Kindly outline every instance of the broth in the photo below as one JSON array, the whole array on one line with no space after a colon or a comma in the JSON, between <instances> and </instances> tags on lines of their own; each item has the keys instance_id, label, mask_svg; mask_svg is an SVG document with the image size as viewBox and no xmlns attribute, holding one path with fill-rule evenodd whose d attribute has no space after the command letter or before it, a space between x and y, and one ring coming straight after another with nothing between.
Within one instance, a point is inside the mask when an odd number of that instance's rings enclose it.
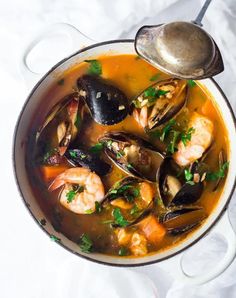
<instances>
[{"instance_id":1,"label":"broth","mask_svg":"<svg viewBox=\"0 0 236 298\"><path fill-rule=\"evenodd\" d=\"M156 190L156 182L147 182L153 191L152 204L151 219L155 218L155 223L161 230L155 230L154 240L146 236L147 232L143 226L136 225L126 226L132 219L131 210L135 213L135 206L138 202L129 202L131 207L127 209L121 208L108 202L103 207L101 212L90 212L89 207L87 214L77 214L62 205L59 200L62 191L61 187L51 191L47 189L56 176L74 166L64 157L54 165L45 162L45 153L47 154L46 159L51 155L50 151L55 145L57 141L53 128L53 123L42 137L44 144L49 144L49 151L44 151L42 157L42 151L35 139L36 133L44 121L41 111L46 107L42 104L32 123L32 129L29 133L31 140L28 144L26 155L26 164L31 185L36 198L47 220L51 222L55 230L63 234L68 238L81 246L86 240L85 235L90 240L86 252L93 251L111 255L142 256L149 253L161 251L170 247L183 240L203 223L203 219L190 229L179 233L171 233L163 221L165 214L183 208L183 204L174 207L170 205L166 206L160 199L160 195ZM173 126L185 131L186 143L191 142L191 131L187 130L191 116L196 113L209 119L214 127L211 145L204 152L204 163L209 180L203 180L204 189L199 199L191 204L187 204L187 208L202 208L207 216L211 213L220 198L224 184L224 178L226 171L227 163L222 164L220 169L218 162L219 153L224 151L224 161L227 161L228 143L226 129L214 101L204 88L198 82L188 81L188 99L186 105L173 118L175 122ZM101 77L124 92L130 103L144 90L156 82L169 79L167 75L153 67L135 55L119 55L115 56L102 56L97 58L103 71ZM96 122L85 107L85 115L81 122L78 133L72 146L82 145L88 149L97 144L101 137L110 132L126 132L131 133L147 140L162 151L166 142L172 142L170 130L165 141L160 141L160 134L169 122L164 123L148 134L135 119L131 113L124 120L114 125L102 125ZM42 103L55 102L73 92L77 92L76 82L79 77L88 72L91 63L83 62L66 71L55 83L47 94L42 99ZM102 150L99 157L112 166L112 170L105 176L100 177L106 193L113 187L115 183L126 177L131 176L115 165ZM114 209L119 210L126 223L123 227L114 227L114 213ZM189 184L197 184L193 174L189 173L189 166L182 167L183 171L181 174ZM121 237L122 232L128 234L128 240L122 242ZM139 189L145 181L140 180L133 187ZM216 183L221 175L222 179L216 187ZM137 243L130 243L134 240L134 233L136 237ZM179 136L184 137L183 132ZM205 153L210 150L210 154Z\"/></svg>"}]
</instances>

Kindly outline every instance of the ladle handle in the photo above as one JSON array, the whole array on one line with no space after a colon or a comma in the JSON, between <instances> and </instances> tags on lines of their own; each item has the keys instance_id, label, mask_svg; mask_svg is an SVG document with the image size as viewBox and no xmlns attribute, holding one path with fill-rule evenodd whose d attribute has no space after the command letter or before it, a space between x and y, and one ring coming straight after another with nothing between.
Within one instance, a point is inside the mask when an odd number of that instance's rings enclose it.
<instances>
[{"instance_id":1,"label":"ladle handle","mask_svg":"<svg viewBox=\"0 0 236 298\"><path fill-rule=\"evenodd\" d=\"M193 21L192 22L197 25L201 27L203 26L201 22L205 14L207 9L208 9L208 7L212 0L206 0L203 6L197 16L195 20Z\"/></svg>"},{"instance_id":2,"label":"ladle handle","mask_svg":"<svg viewBox=\"0 0 236 298\"><path fill-rule=\"evenodd\" d=\"M69 50L71 54L79 50L84 47L89 45L95 42L95 41L85 35L72 25L65 23L56 23L46 28L43 32L39 33L37 37L29 43L23 51L22 56L20 62L20 70L26 84L29 89L41 78L44 73L52 67L52 65L46 65L46 70L44 71L37 72L31 68L27 61L29 55L34 48L41 42L49 40L55 36L59 35L63 42L65 38L67 38L66 42L70 41L70 50ZM59 60L64 58L69 53L67 52L59 58ZM47 54L50 55L50 53ZM36 62L39 63L41 62Z\"/></svg>"},{"instance_id":3,"label":"ladle handle","mask_svg":"<svg viewBox=\"0 0 236 298\"><path fill-rule=\"evenodd\" d=\"M227 250L223 258L218 262L214 268L207 268L201 275L191 276L187 274L184 270L183 265L183 260L184 252L174 257L162 262L163 264L161 265L163 269L173 274L176 283L178 284L190 286L193 285L199 285L204 284L214 279L224 272L230 265L236 257L236 235L233 229L228 216L228 212L226 211L218 222L216 226L213 230L214 233L219 234L226 239L227 243Z\"/></svg>"}]
</instances>

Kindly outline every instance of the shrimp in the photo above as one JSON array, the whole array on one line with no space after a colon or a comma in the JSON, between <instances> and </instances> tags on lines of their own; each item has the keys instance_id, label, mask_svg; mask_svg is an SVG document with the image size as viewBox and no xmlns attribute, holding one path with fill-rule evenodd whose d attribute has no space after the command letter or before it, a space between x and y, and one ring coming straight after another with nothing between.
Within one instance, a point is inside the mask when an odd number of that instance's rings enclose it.
<instances>
[{"instance_id":1,"label":"shrimp","mask_svg":"<svg viewBox=\"0 0 236 298\"><path fill-rule=\"evenodd\" d=\"M145 128L148 124L148 110L147 106L143 106L140 111L140 113L136 110L133 111L133 116L138 123L139 123L141 127Z\"/></svg>"},{"instance_id":2,"label":"shrimp","mask_svg":"<svg viewBox=\"0 0 236 298\"><path fill-rule=\"evenodd\" d=\"M95 209L95 201L99 202L103 199L104 195L104 187L102 182L99 176L86 168L78 167L74 167L76 168L71 168L58 175L49 187L49 191L53 191L58 188L64 186L64 187L60 195L60 203L66 208L75 213L80 214L85 214L89 212L93 212ZM72 199L68 201L68 193L72 193ZM74 185L80 186L80 191L78 191L78 187L74 189Z\"/></svg>"},{"instance_id":3,"label":"shrimp","mask_svg":"<svg viewBox=\"0 0 236 298\"><path fill-rule=\"evenodd\" d=\"M185 146L182 141L179 143L177 149L179 150L172 155L176 163L181 166L187 166L201 157L205 151L210 145L212 141L213 129L214 129L213 122L205 116L201 115L196 112L194 112L190 120L189 124L189 128L193 128L194 130L191 136L191 140Z\"/></svg>"}]
</instances>

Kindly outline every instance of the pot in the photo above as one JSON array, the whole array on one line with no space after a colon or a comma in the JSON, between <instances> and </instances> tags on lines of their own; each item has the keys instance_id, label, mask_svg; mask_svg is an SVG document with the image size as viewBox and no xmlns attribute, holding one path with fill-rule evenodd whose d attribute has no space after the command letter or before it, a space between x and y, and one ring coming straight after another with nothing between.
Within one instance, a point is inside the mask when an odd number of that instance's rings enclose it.
<instances>
[{"instance_id":1,"label":"pot","mask_svg":"<svg viewBox=\"0 0 236 298\"><path fill-rule=\"evenodd\" d=\"M236 163L236 121L230 104L223 92L217 84L211 77L200 81L200 84L212 95L225 123L229 138L229 157L230 163L227 177L224 189L218 204L202 226L181 242L169 249L159 253L153 254L140 258L124 258L94 253L88 254L81 252L79 246L68 239L63 235L55 231L50 223L43 227L39 225L42 230L49 236L53 234L62 240L58 244L69 251L79 256L95 262L115 266L125 266L129 267L159 263L165 268L169 267L171 272L182 281L193 284L199 284L204 283L214 278L224 271L234 260L236 253L236 236L230 224L227 212L227 207L234 190L236 182L236 171L234 166ZM26 207L38 225L40 219L45 217L36 200L32 192L27 176L25 165L25 145L27 141L27 135L31 120L42 103L43 94L49 89L56 76L72 66L86 59L94 58L102 54L112 55L117 54L135 54L134 40L112 40L91 45L81 49L58 63L47 72L37 83L33 88L25 102L16 124L13 149L13 159L16 182L21 196ZM184 272L181 263L185 250L204 237L213 227L215 232L222 234L226 239L228 243L228 249L223 259L212 269L208 272L204 272L201 276L187 276ZM73 40L85 42L86 38L72 26L65 24L56 25L57 29L62 30L71 36ZM25 73L27 70L27 78L32 77L26 64L26 59L29 52L36 42L34 41L27 49L24 53L22 67ZM49 101L43 115L44 118L54 103ZM39 39L43 38L43 34ZM76 46L78 50L78 44Z\"/></svg>"}]
</instances>

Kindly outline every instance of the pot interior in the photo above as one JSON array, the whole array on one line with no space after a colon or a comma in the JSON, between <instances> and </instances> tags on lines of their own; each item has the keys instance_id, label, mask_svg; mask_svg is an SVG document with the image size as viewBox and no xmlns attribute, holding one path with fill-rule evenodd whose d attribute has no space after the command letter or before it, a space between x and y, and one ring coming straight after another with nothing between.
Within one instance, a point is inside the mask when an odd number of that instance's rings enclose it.
<instances>
[{"instance_id":1,"label":"pot interior","mask_svg":"<svg viewBox=\"0 0 236 298\"><path fill-rule=\"evenodd\" d=\"M16 179L18 184L21 195L28 209L37 222L45 216L39 206L32 192L27 176L25 165L25 150L28 139L28 133L32 120L33 115L37 112L38 116L44 118L55 102L44 102L44 109L40 108L42 105L42 99L49 89L52 83L63 72L86 59L94 58L100 55L135 54L133 41L114 41L98 44L84 49L59 63L52 69L39 81L30 94L23 108L16 127L14 145L14 155L13 155ZM203 225L183 241L176 245L170 249L140 258L131 258L117 257L93 253L89 254L85 254L81 252L77 244L71 241L61 234L56 232L49 222L42 228L49 236L54 235L61 239L60 245L69 250L84 257L95 261L113 265L133 266L146 264L163 260L181 251L195 242L203 236L217 221L224 210L229 200L233 190L235 182L235 170L232 166L236 164L236 155L231 153L236 151L235 122L233 114L228 102L220 89L212 79L205 79L200 82L208 91L212 95L225 123L228 132L229 146L229 158L230 163L227 177L222 195L217 206L207 219Z\"/></svg>"}]
</instances>

